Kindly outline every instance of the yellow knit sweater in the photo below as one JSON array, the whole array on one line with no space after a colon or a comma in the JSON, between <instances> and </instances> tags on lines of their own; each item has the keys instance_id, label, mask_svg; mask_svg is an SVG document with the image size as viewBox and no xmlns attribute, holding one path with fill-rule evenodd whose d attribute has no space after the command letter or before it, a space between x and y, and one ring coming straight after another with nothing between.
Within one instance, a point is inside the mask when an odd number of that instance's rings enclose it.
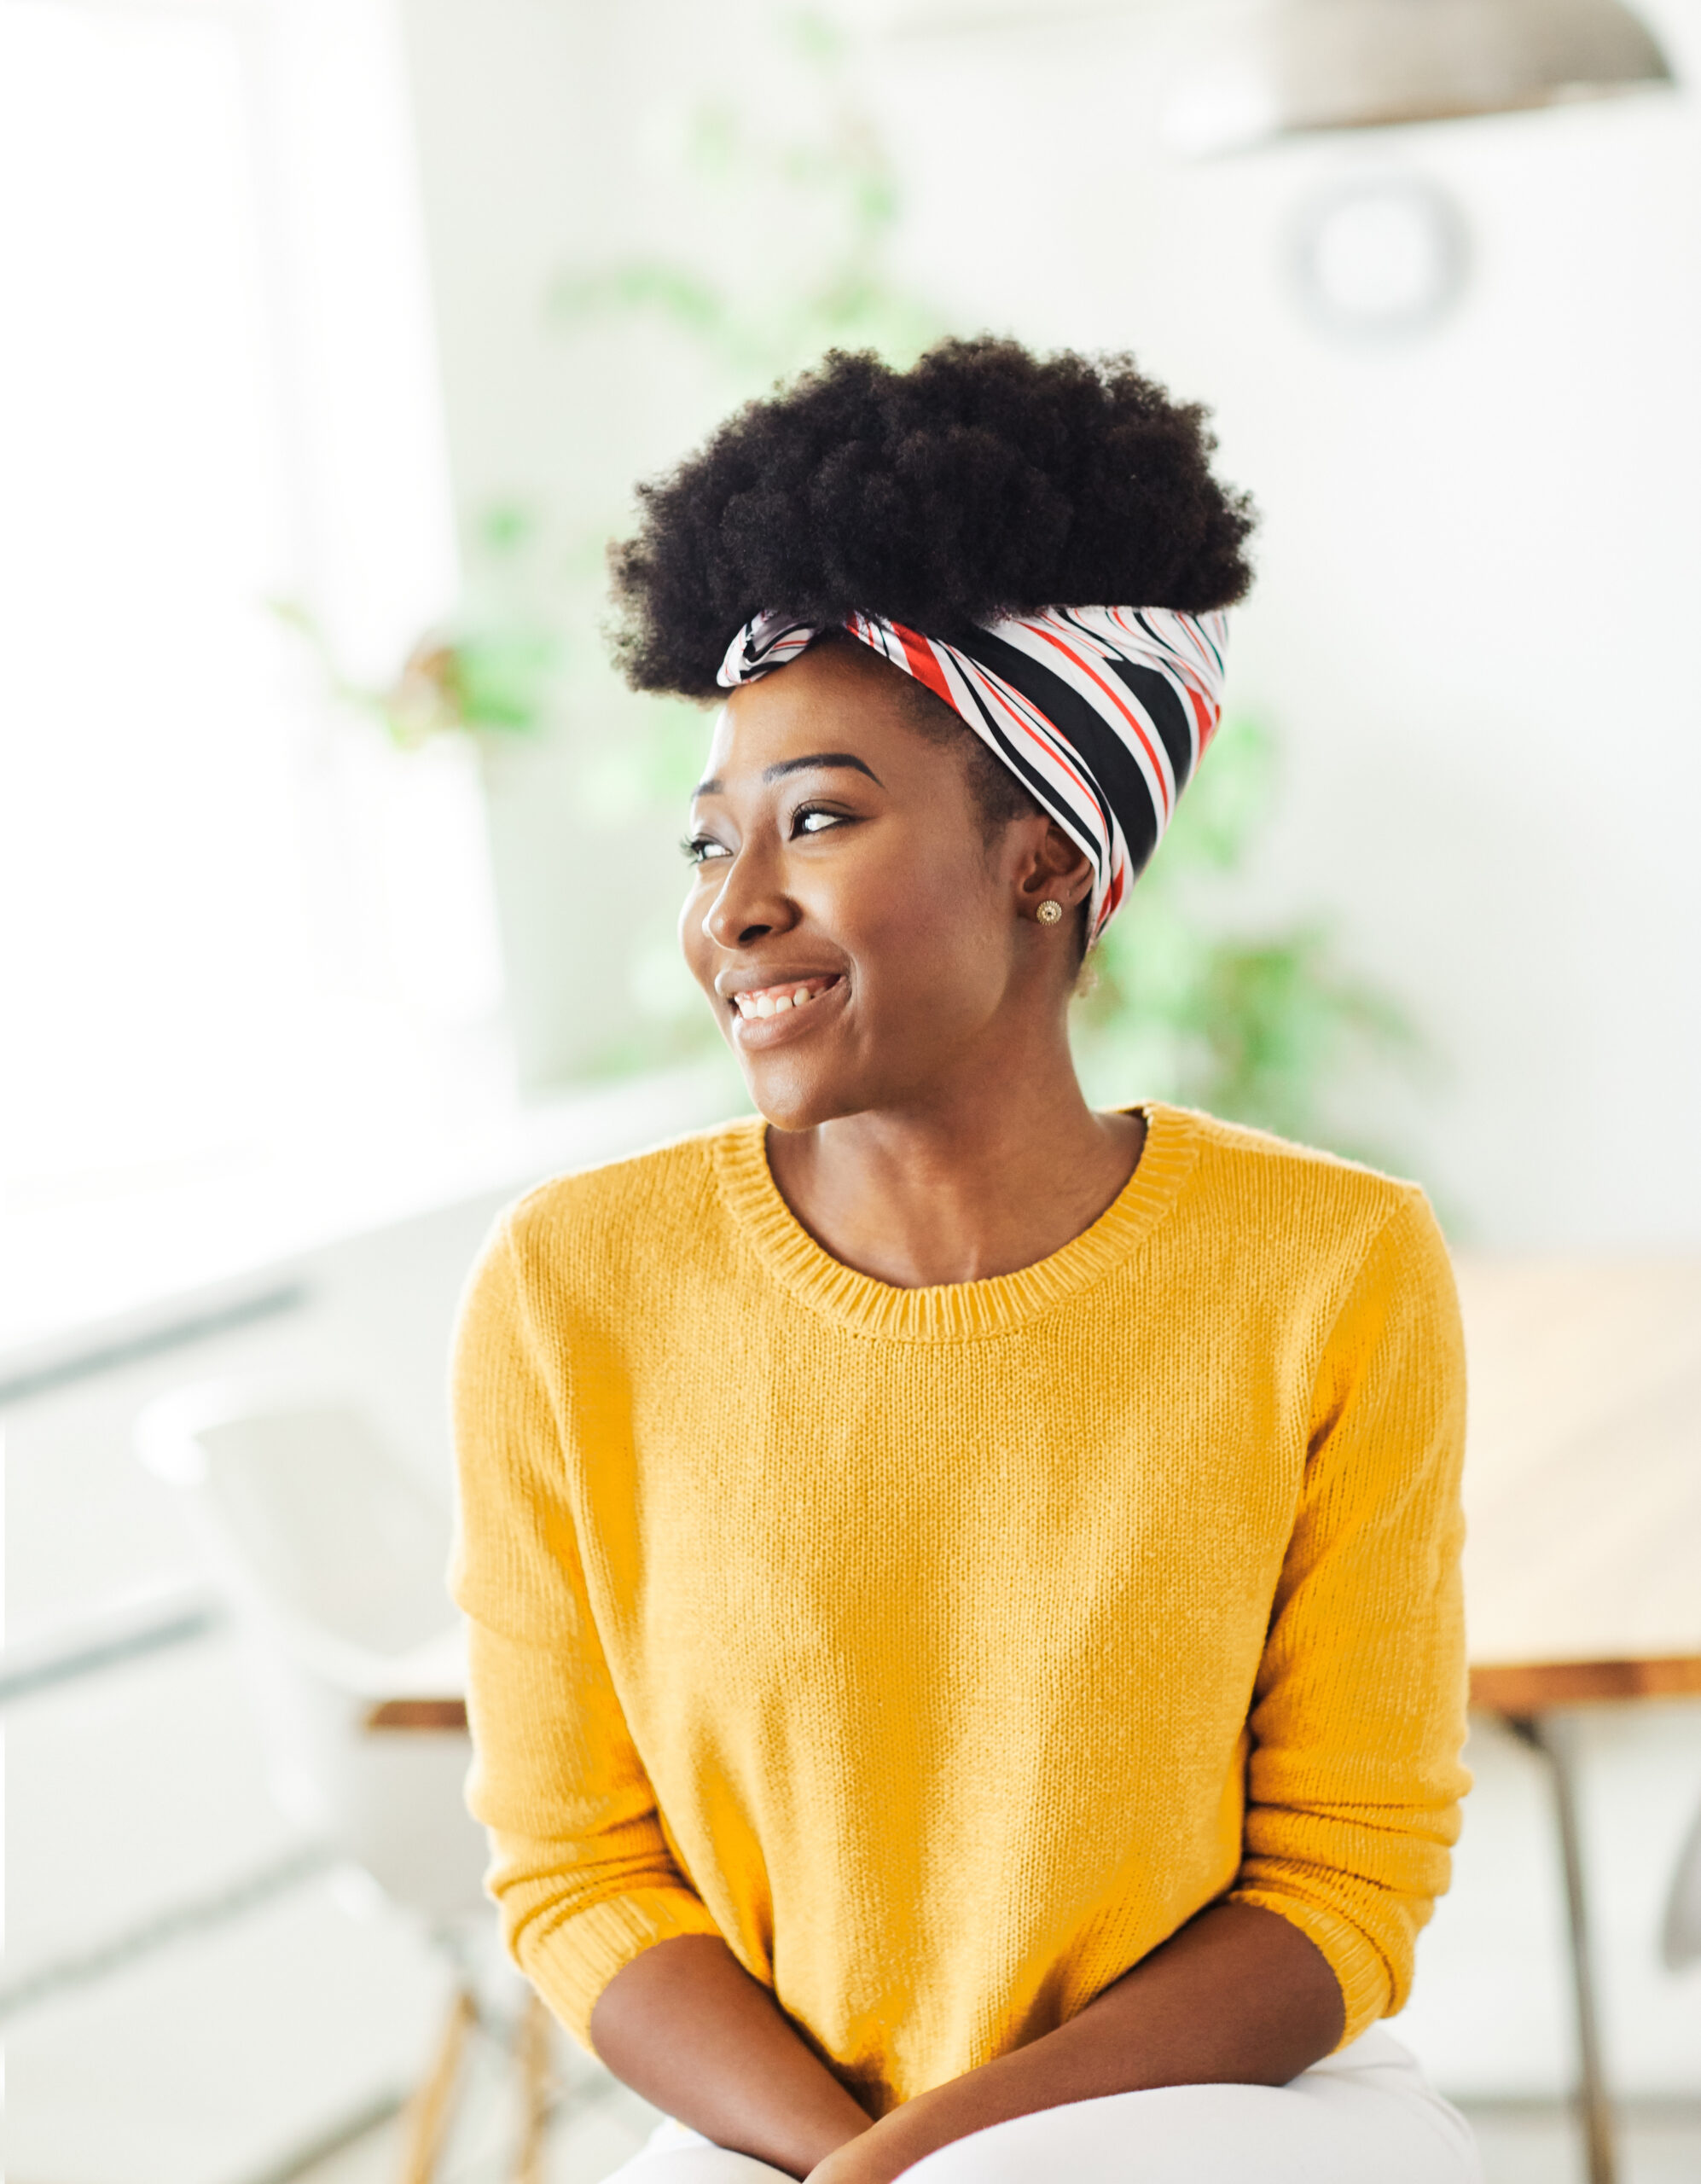
<instances>
[{"instance_id":1,"label":"yellow knit sweater","mask_svg":"<svg viewBox=\"0 0 1701 2184\"><path fill-rule=\"evenodd\" d=\"M759 1122L742 1123L542 1188L511 1210L472 1279L459 1339L456 1405L462 1490L456 1593L472 1621L473 1807L493 1835L492 1885L516 1959L564 2022L583 2038L598 1993L624 1963L666 1936L718 1932L875 2113L1024 2043L1068 2018L1213 1898L1265 1905L1311 1937L1338 1976L1350 2038L1406 1998L1416 1932L1446 1883L1460 1794L1465 1678L1458 1577L1463 1357L1445 1247L1419 1192L1364 1170L1187 1112L1156 1106L1135 1177L1089 1232L1020 1273L958 1286L900 1291L844 1268L810 1240L774 1188Z\"/></svg>"}]
</instances>

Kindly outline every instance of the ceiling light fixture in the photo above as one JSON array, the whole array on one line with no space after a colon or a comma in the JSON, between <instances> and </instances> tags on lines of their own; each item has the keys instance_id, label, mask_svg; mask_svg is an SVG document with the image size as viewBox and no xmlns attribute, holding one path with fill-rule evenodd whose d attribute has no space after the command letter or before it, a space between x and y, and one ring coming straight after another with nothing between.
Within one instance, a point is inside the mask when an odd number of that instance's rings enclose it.
<instances>
[{"instance_id":1,"label":"ceiling light fixture","mask_svg":"<svg viewBox=\"0 0 1701 2184\"><path fill-rule=\"evenodd\" d=\"M1169 103L1165 131L1178 148L1201 154L1239 150L1290 136L1489 114L1602 97L1673 80L1670 67L1652 35L1619 0L1271 0L1232 37L1220 34L1177 73Z\"/></svg>"}]
</instances>

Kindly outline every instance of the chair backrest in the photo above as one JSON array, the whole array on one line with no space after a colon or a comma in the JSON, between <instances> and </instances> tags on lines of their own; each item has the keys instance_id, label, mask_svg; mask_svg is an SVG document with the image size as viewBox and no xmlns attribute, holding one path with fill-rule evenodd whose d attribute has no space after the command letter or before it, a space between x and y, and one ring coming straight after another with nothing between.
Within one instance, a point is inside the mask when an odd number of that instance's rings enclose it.
<instances>
[{"instance_id":1,"label":"chair backrest","mask_svg":"<svg viewBox=\"0 0 1701 2184\"><path fill-rule=\"evenodd\" d=\"M148 1467L181 1491L224 1588L239 1612L276 1794L284 1810L366 1869L393 1900L433 1921L491 1919L480 1882L486 1856L484 1836L465 1808L462 1786L472 1751L464 1729L373 1733L367 1726L374 1700L414 1693L450 1697L463 1685L460 1622L445 1591L450 1515L387 1447L358 1400L345 1391L253 1381L193 1388L150 1406L136 1422L137 1451Z\"/></svg>"},{"instance_id":2,"label":"chair backrest","mask_svg":"<svg viewBox=\"0 0 1701 2184\"><path fill-rule=\"evenodd\" d=\"M403 1655L443 1633L456 1620L444 1589L451 1531L449 1513L393 1455L357 1401L339 1391L251 1381L190 1390L149 1407L137 1424L137 1449L149 1467L189 1493L224 1580L251 1607L288 1624L374 1656Z\"/></svg>"}]
</instances>

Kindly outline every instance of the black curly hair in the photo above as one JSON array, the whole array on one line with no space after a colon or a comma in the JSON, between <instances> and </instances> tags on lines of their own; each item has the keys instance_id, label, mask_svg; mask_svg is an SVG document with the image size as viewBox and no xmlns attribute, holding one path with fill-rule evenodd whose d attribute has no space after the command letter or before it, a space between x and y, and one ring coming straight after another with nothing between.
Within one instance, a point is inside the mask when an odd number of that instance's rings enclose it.
<instances>
[{"instance_id":1,"label":"black curly hair","mask_svg":"<svg viewBox=\"0 0 1701 2184\"><path fill-rule=\"evenodd\" d=\"M1212 478L1205 410L1174 402L1125 356L1035 355L1013 340L947 340L901 372L869 353L833 352L791 386L741 409L672 474L641 487L638 533L611 549L618 660L634 688L707 699L720 694L716 676L732 636L752 617L771 609L830 627L856 609L949 640L975 623L1058 605L1137 605L1202 612L1238 601L1251 583L1245 548L1254 519L1250 502Z\"/></svg>"}]
</instances>

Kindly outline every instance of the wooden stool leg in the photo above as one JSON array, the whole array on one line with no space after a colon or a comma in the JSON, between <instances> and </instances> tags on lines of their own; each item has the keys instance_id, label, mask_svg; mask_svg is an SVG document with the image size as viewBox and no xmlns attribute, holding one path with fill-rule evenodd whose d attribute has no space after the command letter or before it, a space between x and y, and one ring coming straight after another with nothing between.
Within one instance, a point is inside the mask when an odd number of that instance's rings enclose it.
<instances>
[{"instance_id":1,"label":"wooden stool leg","mask_svg":"<svg viewBox=\"0 0 1701 2184\"><path fill-rule=\"evenodd\" d=\"M539 1996L535 1992L530 1993L518 2034L516 2051L523 2088L523 2118L520 2140L514 2172L514 2184L543 2184L543 2140L549 2110L550 2043L549 2012Z\"/></svg>"},{"instance_id":2,"label":"wooden stool leg","mask_svg":"<svg viewBox=\"0 0 1701 2184\"><path fill-rule=\"evenodd\" d=\"M409 2102L405 2120L402 2184L431 2184L443 2145L467 2033L476 2018L473 1999L464 1988L455 1994L430 2068Z\"/></svg>"}]
</instances>

